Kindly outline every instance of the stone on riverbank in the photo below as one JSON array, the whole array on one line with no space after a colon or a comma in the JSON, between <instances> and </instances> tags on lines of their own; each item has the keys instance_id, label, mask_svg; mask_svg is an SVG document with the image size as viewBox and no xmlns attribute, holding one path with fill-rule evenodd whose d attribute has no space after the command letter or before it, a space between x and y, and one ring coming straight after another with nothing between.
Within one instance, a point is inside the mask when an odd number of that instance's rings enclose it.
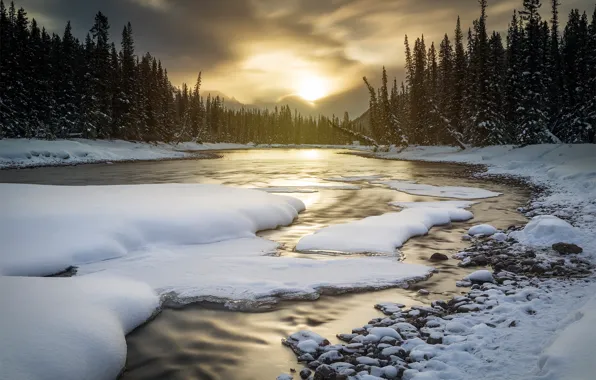
<instances>
[{"instance_id":1,"label":"stone on riverbank","mask_svg":"<svg viewBox=\"0 0 596 380\"><path fill-rule=\"evenodd\" d=\"M584 251L583 250L582 248L575 244L571 244L560 242L552 245L552 249L561 254L562 255L576 254L580 254Z\"/></svg>"},{"instance_id":2,"label":"stone on riverbank","mask_svg":"<svg viewBox=\"0 0 596 380\"><path fill-rule=\"evenodd\" d=\"M432 253L434 254L430 257L430 261L444 261L449 259L450 258L446 255L441 253L436 252L438 253Z\"/></svg>"}]
</instances>

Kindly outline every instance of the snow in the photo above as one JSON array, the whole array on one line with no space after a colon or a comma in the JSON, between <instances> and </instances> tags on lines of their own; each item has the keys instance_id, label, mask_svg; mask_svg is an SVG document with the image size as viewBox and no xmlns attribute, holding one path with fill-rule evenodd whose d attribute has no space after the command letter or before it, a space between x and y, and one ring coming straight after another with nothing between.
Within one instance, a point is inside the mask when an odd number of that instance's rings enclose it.
<instances>
[{"instance_id":1,"label":"snow","mask_svg":"<svg viewBox=\"0 0 596 380\"><path fill-rule=\"evenodd\" d=\"M491 239L501 242L507 241L508 235L502 232L498 232L491 236Z\"/></svg>"},{"instance_id":2,"label":"snow","mask_svg":"<svg viewBox=\"0 0 596 380\"><path fill-rule=\"evenodd\" d=\"M486 224L480 224L482 225L477 225L470 228L467 233L468 235L473 236L482 235L489 236L493 235L499 231L493 226Z\"/></svg>"},{"instance_id":3,"label":"snow","mask_svg":"<svg viewBox=\"0 0 596 380\"><path fill-rule=\"evenodd\" d=\"M187 303L205 300L214 301L238 301L249 302L276 298L299 299L315 299L327 289L344 290L379 289L402 285L405 281L426 278L432 269L422 265L401 263L386 257L323 260L271 255L277 247L276 243L260 238L230 240L212 244L190 245L167 245L138 251L121 258L80 265L77 273L94 276L115 275L146 282L159 293L170 297L177 303ZM236 307L228 302L227 306Z\"/></svg>"},{"instance_id":4,"label":"snow","mask_svg":"<svg viewBox=\"0 0 596 380\"><path fill-rule=\"evenodd\" d=\"M103 162L110 163L121 161L150 160L176 159L197 157L196 153L208 151L268 148L274 147L281 148L324 148L370 150L370 147L347 145L330 146L322 145L268 145L260 146L253 144L219 143L205 143L185 142L177 144L133 142L120 140L94 140L80 139L60 140L14 139L0 140L0 168L27 167L54 165L67 165Z\"/></svg>"},{"instance_id":5,"label":"snow","mask_svg":"<svg viewBox=\"0 0 596 380\"><path fill-rule=\"evenodd\" d=\"M395 207L406 208L421 208L419 207L428 208L461 208L465 209L470 207L477 202L471 201L439 201L417 202L407 202L395 201L388 204Z\"/></svg>"},{"instance_id":6,"label":"snow","mask_svg":"<svg viewBox=\"0 0 596 380\"><path fill-rule=\"evenodd\" d=\"M537 374L537 379L547 380L568 379L586 379L591 378L596 371L596 361L594 361L594 342L596 342L596 330L593 328L596 323L596 296L592 296L584 306L570 315L569 320L570 324L565 328L560 331L552 343L542 354L538 362L539 370Z\"/></svg>"},{"instance_id":7,"label":"snow","mask_svg":"<svg viewBox=\"0 0 596 380\"><path fill-rule=\"evenodd\" d=\"M258 190L263 191L270 193L314 193L319 191L317 190L359 190L362 188L360 186L352 185L308 185L306 186L280 186L260 188L254 188L254 190Z\"/></svg>"},{"instance_id":8,"label":"snow","mask_svg":"<svg viewBox=\"0 0 596 380\"><path fill-rule=\"evenodd\" d=\"M479 199L495 197L501 195L501 193L493 192L488 190L468 187L442 186L436 186L425 184L420 184L410 181L390 180L392 181L374 181L371 183L381 184L385 185L395 190L414 195L440 197L462 199Z\"/></svg>"},{"instance_id":9,"label":"snow","mask_svg":"<svg viewBox=\"0 0 596 380\"><path fill-rule=\"evenodd\" d=\"M458 208L434 208L413 208L366 218L344 224L334 225L319 230L313 234L305 236L298 242L296 249L303 252L318 251L353 253L371 253L392 254L408 240L413 237L427 234L433 226L448 224L453 221L464 221L473 218L472 212Z\"/></svg>"},{"instance_id":10,"label":"snow","mask_svg":"<svg viewBox=\"0 0 596 380\"><path fill-rule=\"evenodd\" d=\"M127 349L125 335L150 318L159 305L159 299L148 285L128 280L115 278L32 278L0 276L0 319L1 323L0 334L0 377L4 379L90 379L116 379L125 365Z\"/></svg>"},{"instance_id":11,"label":"snow","mask_svg":"<svg viewBox=\"0 0 596 380\"><path fill-rule=\"evenodd\" d=\"M352 176L343 176L339 177L325 178L326 181L341 182L355 182L374 181L384 177L383 175L375 174L374 175Z\"/></svg>"},{"instance_id":12,"label":"snow","mask_svg":"<svg viewBox=\"0 0 596 380\"><path fill-rule=\"evenodd\" d=\"M255 236L255 232L291 223L304 207L302 202L294 198L259 191L214 185L183 184L116 186L86 186L82 187L0 184L0 190L7 204L0 216L0 238L5 248L0 255L0 275L42 276L59 272L71 266L76 266L78 275L98 277L119 276L147 283L158 293L176 302L185 303L201 300L224 301L253 301L271 297L290 298L315 298L327 289L349 290L367 288L385 288L428 276L431 268L422 265L406 264L387 259L322 260L270 255L275 252L278 244Z\"/></svg>"},{"instance_id":13,"label":"snow","mask_svg":"<svg viewBox=\"0 0 596 380\"><path fill-rule=\"evenodd\" d=\"M399 339L401 340L401 336L399 334L395 329L387 327L375 327L368 330L369 334L375 335L376 336L380 338L386 337L390 337L394 338Z\"/></svg>"},{"instance_id":14,"label":"snow","mask_svg":"<svg viewBox=\"0 0 596 380\"><path fill-rule=\"evenodd\" d=\"M476 282L482 283L487 282L495 282L491 272L487 270L479 270L472 273L465 277L466 280Z\"/></svg>"},{"instance_id":15,"label":"snow","mask_svg":"<svg viewBox=\"0 0 596 380\"><path fill-rule=\"evenodd\" d=\"M179 184L116 186L53 186L10 184L0 184L0 191L6 204L0 215L0 239L3 243L3 251L0 257L0 274L34 276L47 275L59 272L68 267L126 257L132 252L155 251L162 245L175 244L184 246L211 243L232 239L254 237L257 231L290 224L304 208L304 203L294 198L268 194L264 192L213 185Z\"/></svg>"},{"instance_id":16,"label":"snow","mask_svg":"<svg viewBox=\"0 0 596 380\"><path fill-rule=\"evenodd\" d=\"M524 288L513 293L490 290L485 304L498 305L489 310L457 315L451 320L468 328L463 335L446 335L442 345L416 347L420 352L431 351L432 359L421 363L403 376L409 379L476 379L481 372L483 379L592 379L595 371L592 355L596 341L593 331L596 287L592 277L584 281L547 280L543 282L530 280L520 285ZM596 174L596 149L594 144L567 145L563 144L542 144L519 148L512 146L494 146L461 150L454 147L409 147L400 152L376 153L383 158L440 162L454 162L487 165L487 174L512 175L548 189L533 200L529 208L534 215L553 214L533 219L524 230L508 234L527 245L547 246L561 241L579 244L584 250L584 256L596 260Z\"/></svg>"},{"instance_id":17,"label":"snow","mask_svg":"<svg viewBox=\"0 0 596 380\"><path fill-rule=\"evenodd\" d=\"M535 217L526 225L522 231L511 232L511 236L525 245L540 246L551 246L556 243L560 242L577 244L581 242L580 233L577 229L567 222L552 215L543 215Z\"/></svg>"}]
</instances>

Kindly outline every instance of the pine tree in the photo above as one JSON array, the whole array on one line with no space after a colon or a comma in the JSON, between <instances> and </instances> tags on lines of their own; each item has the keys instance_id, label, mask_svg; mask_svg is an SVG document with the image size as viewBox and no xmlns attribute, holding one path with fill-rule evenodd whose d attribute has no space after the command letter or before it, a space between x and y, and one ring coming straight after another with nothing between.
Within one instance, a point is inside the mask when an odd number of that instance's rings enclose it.
<instances>
[{"instance_id":1,"label":"pine tree","mask_svg":"<svg viewBox=\"0 0 596 380\"><path fill-rule=\"evenodd\" d=\"M54 71L57 79L57 84L55 88L55 93L57 102L58 128L56 132L56 136L62 138L67 137L76 132L77 126L80 120L78 113L79 103L79 86L77 86L77 62L80 55L78 43L72 35L72 30L70 21L68 21L64 31L60 46L56 45L54 59L56 67Z\"/></svg>"},{"instance_id":2,"label":"pine tree","mask_svg":"<svg viewBox=\"0 0 596 380\"><path fill-rule=\"evenodd\" d=\"M481 16L475 23L473 42L473 49L470 50L470 66L469 71L473 73L473 80L468 97L470 108L469 132L468 133L473 143L477 145L486 145L492 142L489 138L490 130L495 124L491 118L495 113L494 106L491 102L488 86L490 85L489 80L489 57L490 49L486 25L487 13L487 0L478 0L481 7Z\"/></svg>"},{"instance_id":3,"label":"pine tree","mask_svg":"<svg viewBox=\"0 0 596 380\"><path fill-rule=\"evenodd\" d=\"M552 7L552 13L550 33L549 43L548 66L548 75L549 79L548 86L548 116L550 128L553 133L557 133L556 127L561 114L562 104L563 77L562 74L562 64L560 48L559 13L560 0L551 0Z\"/></svg>"},{"instance_id":4,"label":"pine tree","mask_svg":"<svg viewBox=\"0 0 596 380\"><path fill-rule=\"evenodd\" d=\"M546 90L546 74L544 63L541 59L544 55L541 34L541 18L538 12L541 5L540 0L523 0L524 9L520 12L521 18L524 23L525 35L522 46L523 64L522 63L521 94L520 104L523 110L517 132L518 140L521 145L547 142L551 139L547 129L548 122L544 97Z\"/></svg>"},{"instance_id":5,"label":"pine tree","mask_svg":"<svg viewBox=\"0 0 596 380\"><path fill-rule=\"evenodd\" d=\"M453 68L453 84L452 107L452 118L451 123L457 133L463 134L464 129L464 112L463 108L466 85L466 80L467 64L463 40L463 33L461 27L460 17L458 15L455 33L455 52Z\"/></svg>"},{"instance_id":6,"label":"pine tree","mask_svg":"<svg viewBox=\"0 0 596 380\"><path fill-rule=\"evenodd\" d=\"M99 137L104 138L110 138L112 134L112 123L111 112L113 101L111 79L112 67L109 38L109 25L107 17L100 12L95 15L95 21L94 25L90 31L94 42L91 56L92 62L90 66L91 83L93 91L92 100L97 103L97 107L93 112L93 121Z\"/></svg>"},{"instance_id":7,"label":"pine tree","mask_svg":"<svg viewBox=\"0 0 596 380\"><path fill-rule=\"evenodd\" d=\"M140 134L135 120L140 116L137 110L137 72L135 56L135 51L132 28L130 21L123 29L122 35L120 56L121 68L121 87L119 97L119 103L121 113L120 124L123 130L126 131L127 138L134 138Z\"/></svg>"}]
</instances>

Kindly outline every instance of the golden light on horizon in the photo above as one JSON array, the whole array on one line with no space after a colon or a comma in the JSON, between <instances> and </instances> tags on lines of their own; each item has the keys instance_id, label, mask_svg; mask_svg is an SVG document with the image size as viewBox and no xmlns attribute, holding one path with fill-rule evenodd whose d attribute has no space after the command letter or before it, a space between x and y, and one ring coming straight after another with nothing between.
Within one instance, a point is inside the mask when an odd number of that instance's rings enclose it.
<instances>
[{"instance_id":1,"label":"golden light on horizon","mask_svg":"<svg viewBox=\"0 0 596 380\"><path fill-rule=\"evenodd\" d=\"M317 100L328 95L329 90L326 81L322 78L318 76L312 75L314 76L307 76L300 81L298 90L297 95L307 101L312 102Z\"/></svg>"},{"instance_id":2,"label":"golden light on horizon","mask_svg":"<svg viewBox=\"0 0 596 380\"><path fill-rule=\"evenodd\" d=\"M300 155L303 159L312 160L318 160L320 157L320 152L316 150L311 150L313 149L309 150L302 150L300 151Z\"/></svg>"}]
</instances>

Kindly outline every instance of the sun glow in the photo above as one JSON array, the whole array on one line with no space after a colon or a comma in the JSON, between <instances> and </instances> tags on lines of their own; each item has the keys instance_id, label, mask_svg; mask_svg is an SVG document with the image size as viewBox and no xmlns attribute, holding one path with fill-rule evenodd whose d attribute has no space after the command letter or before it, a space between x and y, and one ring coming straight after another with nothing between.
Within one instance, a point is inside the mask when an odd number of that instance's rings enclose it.
<instances>
[{"instance_id":1,"label":"sun glow","mask_svg":"<svg viewBox=\"0 0 596 380\"><path fill-rule=\"evenodd\" d=\"M327 95L328 91L327 85L326 81L322 78L317 76L308 76L301 80L297 94L302 98L310 102L315 101Z\"/></svg>"}]
</instances>

